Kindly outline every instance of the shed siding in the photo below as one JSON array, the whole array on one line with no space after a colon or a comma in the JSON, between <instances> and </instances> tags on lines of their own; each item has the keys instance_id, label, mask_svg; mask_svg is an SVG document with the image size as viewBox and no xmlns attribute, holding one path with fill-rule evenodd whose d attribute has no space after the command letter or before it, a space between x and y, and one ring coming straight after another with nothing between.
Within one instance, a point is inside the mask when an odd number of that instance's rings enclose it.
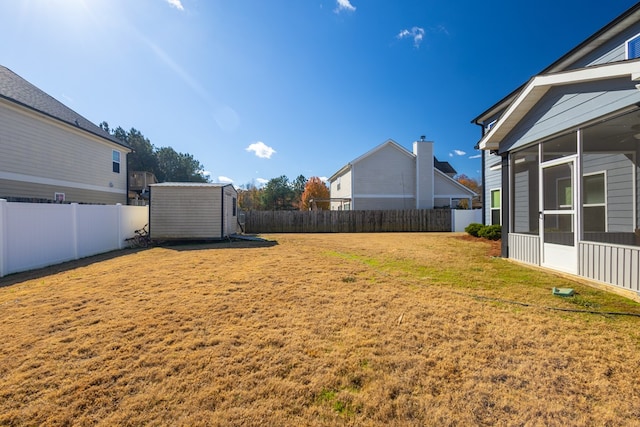
<instances>
[{"instance_id":1,"label":"shed siding","mask_svg":"<svg viewBox=\"0 0 640 427\"><path fill-rule=\"evenodd\" d=\"M640 93L630 79L617 79L608 82L591 83L552 88L547 94L520 122L509 134L500 145L500 152L502 153L513 150L557 133L574 128L580 125L633 104L640 102Z\"/></svg>"},{"instance_id":2,"label":"shed siding","mask_svg":"<svg viewBox=\"0 0 640 427\"><path fill-rule=\"evenodd\" d=\"M222 238L222 194L222 188L218 187L213 188L201 187L158 187L152 186L151 192L150 215L150 235L152 239L217 239Z\"/></svg>"},{"instance_id":3,"label":"shed siding","mask_svg":"<svg viewBox=\"0 0 640 427\"><path fill-rule=\"evenodd\" d=\"M92 203L126 203L126 152L124 148L36 113L14 107L0 100L0 196L20 197L24 195L36 198L52 199L54 192L64 192L68 201ZM113 173L112 168L112 152L115 149L121 152L121 166L120 173Z\"/></svg>"}]
</instances>

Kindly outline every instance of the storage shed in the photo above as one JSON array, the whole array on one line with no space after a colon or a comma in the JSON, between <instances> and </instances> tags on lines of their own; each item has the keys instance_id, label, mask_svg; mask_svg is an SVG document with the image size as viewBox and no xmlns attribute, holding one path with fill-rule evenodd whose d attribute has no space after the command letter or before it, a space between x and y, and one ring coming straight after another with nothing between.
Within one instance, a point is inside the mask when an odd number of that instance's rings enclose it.
<instances>
[{"instance_id":1,"label":"storage shed","mask_svg":"<svg viewBox=\"0 0 640 427\"><path fill-rule=\"evenodd\" d=\"M237 232L238 227L237 212L237 190L230 184L192 183L161 183L150 185L149 232L151 240L213 240L224 239Z\"/></svg>"}]
</instances>

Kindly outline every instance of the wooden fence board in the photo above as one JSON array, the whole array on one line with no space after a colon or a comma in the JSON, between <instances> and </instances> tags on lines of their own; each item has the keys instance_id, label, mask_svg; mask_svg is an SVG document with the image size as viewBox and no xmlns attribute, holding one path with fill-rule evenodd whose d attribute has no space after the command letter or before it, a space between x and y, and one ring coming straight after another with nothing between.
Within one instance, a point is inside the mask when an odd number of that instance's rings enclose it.
<instances>
[{"instance_id":1,"label":"wooden fence board","mask_svg":"<svg viewBox=\"0 0 640 427\"><path fill-rule=\"evenodd\" d=\"M452 230L451 211L447 209L415 210L383 210L359 211L245 211L245 232L250 233L349 233L372 232L425 232L432 231L447 232Z\"/></svg>"}]
</instances>

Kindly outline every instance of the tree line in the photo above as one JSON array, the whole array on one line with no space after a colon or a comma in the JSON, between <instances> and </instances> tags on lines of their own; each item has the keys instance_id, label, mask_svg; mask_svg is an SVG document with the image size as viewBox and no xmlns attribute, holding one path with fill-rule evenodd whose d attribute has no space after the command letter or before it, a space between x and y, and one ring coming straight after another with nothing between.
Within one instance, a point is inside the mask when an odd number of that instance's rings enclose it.
<instances>
[{"instance_id":1,"label":"tree line","mask_svg":"<svg viewBox=\"0 0 640 427\"><path fill-rule=\"evenodd\" d=\"M127 156L127 163L128 171L143 171L153 173L159 182L209 182L209 177L205 175L203 165L190 154L176 152L172 147L155 147L141 132L133 128L126 132L121 126L111 130L106 120L98 125L105 131L129 145L134 151Z\"/></svg>"},{"instance_id":2,"label":"tree line","mask_svg":"<svg viewBox=\"0 0 640 427\"><path fill-rule=\"evenodd\" d=\"M307 179L301 174L291 182L286 176L282 176L269 180L265 185L259 188L253 183L245 184L238 189L238 205L244 210L304 210L317 209L328 210L330 206L329 198L330 192L326 184L318 177L312 177Z\"/></svg>"},{"instance_id":3,"label":"tree line","mask_svg":"<svg viewBox=\"0 0 640 427\"><path fill-rule=\"evenodd\" d=\"M176 152L172 147L156 147L138 130L132 127L128 132L119 126L112 130L107 122L104 121L98 125L105 131L129 145L134 151L127 156L127 163L128 171L152 172L159 182L210 182L209 177L205 175L203 165L190 154ZM267 181L263 187L259 188L254 184L250 183L238 189L239 195L238 205L241 209L250 210L289 210L298 209L307 210L312 208L329 209L329 189L321 179L317 177L307 179L301 174L291 182L285 175Z\"/></svg>"}]
</instances>

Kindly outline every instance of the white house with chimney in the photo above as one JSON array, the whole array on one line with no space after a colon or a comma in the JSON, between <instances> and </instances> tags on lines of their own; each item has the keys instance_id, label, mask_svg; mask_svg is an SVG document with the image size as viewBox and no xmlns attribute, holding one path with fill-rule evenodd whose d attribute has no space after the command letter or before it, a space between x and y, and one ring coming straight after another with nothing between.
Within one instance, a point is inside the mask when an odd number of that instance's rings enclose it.
<instances>
[{"instance_id":1,"label":"white house with chimney","mask_svg":"<svg viewBox=\"0 0 640 427\"><path fill-rule=\"evenodd\" d=\"M345 165L329 178L332 210L376 210L454 208L463 200L470 206L475 193L452 178L457 174L449 163L437 161L433 153L433 142L422 139L413 143L413 152L409 151L390 138L366 153Z\"/></svg>"}]
</instances>

